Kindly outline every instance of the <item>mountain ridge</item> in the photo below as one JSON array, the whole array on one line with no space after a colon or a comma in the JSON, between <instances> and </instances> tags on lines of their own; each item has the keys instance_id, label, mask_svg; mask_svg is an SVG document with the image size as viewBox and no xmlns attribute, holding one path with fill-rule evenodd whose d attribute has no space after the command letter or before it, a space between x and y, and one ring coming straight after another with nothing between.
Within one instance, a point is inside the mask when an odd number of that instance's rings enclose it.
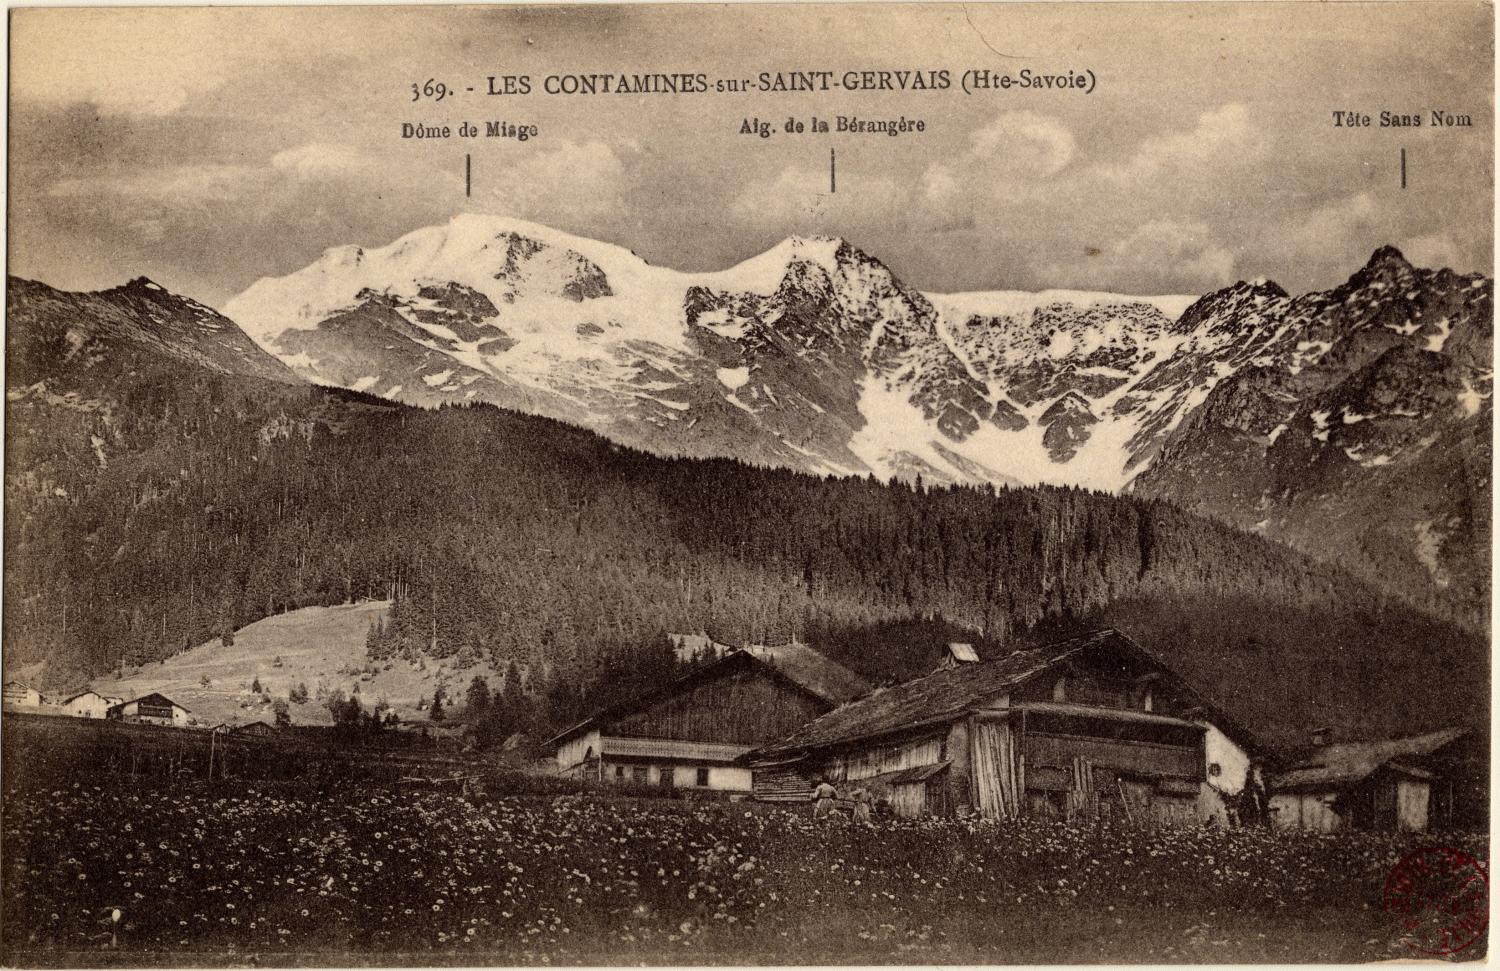
<instances>
[{"instance_id":1,"label":"mountain ridge","mask_svg":"<svg viewBox=\"0 0 1500 971\"><path fill-rule=\"evenodd\" d=\"M620 247L501 217L462 216L375 249L336 249L302 272L260 281L226 306L263 345L307 379L421 405L482 400L588 427L624 444L667 456L727 456L819 474L891 476L930 483L1056 484L1165 497L1351 565L1370 578L1394 550L1403 577L1472 622L1487 613L1487 549L1468 540L1488 535L1488 477L1448 454L1492 421L1492 280L1414 267L1394 246L1381 246L1338 287L1294 296L1270 280L1243 280L1195 298L1060 291L929 294L909 287L880 260L840 237L791 237L727 270L693 274L651 266ZM1441 355L1452 369L1405 363L1408 378L1446 390L1401 442L1384 420L1384 452L1353 442L1354 432L1309 427L1310 450L1291 445L1325 397L1355 396L1374 360L1400 344ZM1453 495L1376 544L1380 512L1389 502L1431 506L1425 493L1436 487ZM1313 495L1329 496L1346 510L1338 530L1319 531ZM1373 490L1362 479L1371 468L1405 482ZM1461 478L1445 485L1429 465L1455 470Z\"/></svg>"},{"instance_id":2,"label":"mountain ridge","mask_svg":"<svg viewBox=\"0 0 1500 971\"><path fill-rule=\"evenodd\" d=\"M868 477L820 477L722 459L665 459L557 421L482 404L423 410L359 392L307 386L199 362L196 349L149 340L117 345L133 352L68 358L56 335L71 325L96 334L119 322L179 327L214 349L222 339L188 302L173 303L184 319L153 321L129 293L74 299L12 280L8 328L5 635L9 662L49 659L48 676L62 682L121 668L148 679L155 661L299 607L392 599L381 650L408 662L512 670L550 723L576 716L580 687L605 681L654 649L663 630L715 629L762 641L795 633L881 678L909 672L896 657L861 657L870 630L910 623L935 632L941 620L1008 643L1041 623L1111 623L1116 610L1131 613L1131 632L1167 650L1186 671L1229 688L1231 707L1295 734L1298 720L1338 702L1363 731L1413 728L1454 691L1429 676L1434 663L1471 687L1462 698L1477 711L1486 702L1484 638L1390 598L1365 581L1275 542L1160 501L1066 488L883 484ZM1256 677L1270 663L1286 675L1272 684ZM1207 623L1225 636L1183 635Z\"/></svg>"}]
</instances>

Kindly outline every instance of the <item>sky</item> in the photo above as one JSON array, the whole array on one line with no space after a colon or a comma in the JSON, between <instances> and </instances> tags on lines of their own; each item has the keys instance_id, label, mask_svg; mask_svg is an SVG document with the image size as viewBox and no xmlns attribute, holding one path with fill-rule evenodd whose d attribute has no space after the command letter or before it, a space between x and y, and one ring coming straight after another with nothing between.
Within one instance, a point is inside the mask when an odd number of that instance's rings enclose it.
<instances>
[{"instance_id":1,"label":"sky","mask_svg":"<svg viewBox=\"0 0 1500 971\"><path fill-rule=\"evenodd\" d=\"M339 244L379 245L467 210L511 215L628 247L652 263L687 270L723 269L795 234L841 236L885 262L908 284L926 291L1065 288L1139 293L1199 293L1243 279L1272 278L1294 293L1341 283L1381 244L1396 244L1417 264L1492 273L1494 158L1493 9L1478 3L737 5L732 6L18 9L11 20L8 272L68 289L99 289L142 275L215 306L261 277L292 273ZM955 87L941 91L562 96L540 90L548 74L702 72L712 80L800 70L948 71ZM745 136L743 121L814 117L922 118L922 134ZM1094 72L1093 91L959 91L964 71ZM536 139L402 139L401 123L458 126L463 120L536 124ZM411 83L430 79L477 91L412 103ZM487 77L530 75L530 95L487 96ZM1424 128L1378 128L1380 111L1423 115ZM1432 109L1470 116L1472 128L1427 127ZM1336 109L1373 115L1371 128L1335 128ZM838 151L837 192L829 192L829 148ZM465 196L464 154L471 155L471 195Z\"/></svg>"}]
</instances>

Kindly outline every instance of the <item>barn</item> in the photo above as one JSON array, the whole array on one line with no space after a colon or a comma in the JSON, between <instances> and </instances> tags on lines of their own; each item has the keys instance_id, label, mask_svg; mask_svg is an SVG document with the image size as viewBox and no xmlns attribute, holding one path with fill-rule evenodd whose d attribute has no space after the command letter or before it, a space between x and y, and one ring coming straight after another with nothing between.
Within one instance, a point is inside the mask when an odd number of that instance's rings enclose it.
<instances>
[{"instance_id":1,"label":"barn","mask_svg":"<svg viewBox=\"0 0 1500 971\"><path fill-rule=\"evenodd\" d=\"M105 718L110 707L123 702L123 698L104 696L92 690L87 690L73 695L62 702L62 708L65 714L73 717L92 718Z\"/></svg>"},{"instance_id":2,"label":"barn","mask_svg":"<svg viewBox=\"0 0 1500 971\"><path fill-rule=\"evenodd\" d=\"M1261 746L1198 695L1151 653L1116 630L1106 629L989 661L965 660L973 654L955 650L933 674L878 691L824 715L742 760L752 768L756 798L771 801L804 800L818 780L861 784L899 816L976 812L992 819L1026 814L1075 819L1110 815L1129 820L1198 821L1227 816Z\"/></svg>"},{"instance_id":3,"label":"barn","mask_svg":"<svg viewBox=\"0 0 1500 971\"><path fill-rule=\"evenodd\" d=\"M1409 737L1370 741L1327 742L1306 750L1288 768L1273 777L1270 804L1272 824L1278 828L1331 832L1344 829L1419 831L1473 823L1466 818L1477 799L1468 791L1466 775L1459 770L1465 760L1465 743L1473 733L1461 728L1449 728Z\"/></svg>"},{"instance_id":4,"label":"barn","mask_svg":"<svg viewBox=\"0 0 1500 971\"><path fill-rule=\"evenodd\" d=\"M29 707L33 708L40 707L43 702L43 695L32 685L17 680L5 681L0 691L0 701L5 706Z\"/></svg>"},{"instance_id":5,"label":"barn","mask_svg":"<svg viewBox=\"0 0 1500 971\"><path fill-rule=\"evenodd\" d=\"M777 738L869 690L863 679L803 643L740 648L660 689L598 713L549 740L561 773L615 783L750 793L751 771L735 761L756 746Z\"/></svg>"},{"instance_id":6,"label":"barn","mask_svg":"<svg viewBox=\"0 0 1500 971\"><path fill-rule=\"evenodd\" d=\"M273 725L262 720L257 720L231 729L231 734L242 736L265 737L278 734L278 730Z\"/></svg>"},{"instance_id":7,"label":"barn","mask_svg":"<svg viewBox=\"0 0 1500 971\"><path fill-rule=\"evenodd\" d=\"M165 725L182 727L189 723L192 712L159 693L154 692L143 696L111 706L107 711L107 717L127 722Z\"/></svg>"}]
</instances>

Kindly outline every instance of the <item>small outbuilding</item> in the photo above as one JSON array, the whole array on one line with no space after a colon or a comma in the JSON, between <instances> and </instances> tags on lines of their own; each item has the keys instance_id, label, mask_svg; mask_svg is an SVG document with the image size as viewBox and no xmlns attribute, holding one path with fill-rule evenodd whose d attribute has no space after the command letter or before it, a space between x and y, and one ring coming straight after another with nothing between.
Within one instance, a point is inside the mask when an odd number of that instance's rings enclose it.
<instances>
[{"instance_id":1,"label":"small outbuilding","mask_svg":"<svg viewBox=\"0 0 1500 971\"><path fill-rule=\"evenodd\" d=\"M156 691L143 696L111 706L107 711L107 717L126 722L184 727L189 724L192 712Z\"/></svg>"},{"instance_id":2,"label":"small outbuilding","mask_svg":"<svg viewBox=\"0 0 1500 971\"><path fill-rule=\"evenodd\" d=\"M946 646L939 662L939 669L945 669L964 664L978 663L980 659L973 645L969 643L949 642Z\"/></svg>"},{"instance_id":3,"label":"small outbuilding","mask_svg":"<svg viewBox=\"0 0 1500 971\"><path fill-rule=\"evenodd\" d=\"M231 729L231 734L242 736L261 737L276 735L278 731L273 725L262 720L257 720Z\"/></svg>"},{"instance_id":4,"label":"small outbuilding","mask_svg":"<svg viewBox=\"0 0 1500 971\"><path fill-rule=\"evenodd\" d=\"M1454 771L1463 741L1471 734L1464 728L1448 728L1410 737L1370 741L1327 742L1311 747L1271 780L1270 817L1275 827L1329 832L1352 828L1419 832L1464 822L1454 817L1466 803L1465 779Z\"/></svg>"}]
</instances>

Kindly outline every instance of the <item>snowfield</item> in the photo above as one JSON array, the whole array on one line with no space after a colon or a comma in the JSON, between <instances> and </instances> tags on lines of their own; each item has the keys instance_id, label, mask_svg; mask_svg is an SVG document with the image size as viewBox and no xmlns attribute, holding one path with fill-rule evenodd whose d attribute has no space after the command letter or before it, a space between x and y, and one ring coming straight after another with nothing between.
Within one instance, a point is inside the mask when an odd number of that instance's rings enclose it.
<instances>
[{"instance_id":1,"label":"snowfield","mask_svg":"<svg viewBox=\"0 0 1500 971\"><path fill-rule=\"evenodd\" d=\"M623 247L504 217L465 214L378 247L336 246L302 271L257 282L224 307L256 341L308 380L395 396L415 405L477 399L582 424L623 443L669 454L741 456L820 473L836 470L946 482L1074 485L1110 491L1128 489L1217 388L1249 368L1274 369L1292 378L1320 365L1344 335L1318 321L1329 313L1370 314L1382 300L1422 300L1425 289L1364 277L1366 285L1294 299L1270 282L1240 283L1205 297L1065 290L926 293L909 288L876 259L833 237L792 237L724 271L690 273L651 265ZM1381 332L1442 353L1454 328L1448 315L1427 326L1413 305L1404 324L1382 316ZM1290 404L1250 436L1269 450L1299 411ZM1485 407L1490 377L1474 375L1456 409L1471 416ZM1412 273L1394 250L1371 258L1375 269ZM1313 414L1315 441L1328 442L1328 415ZM689 435L689 445L661 433L667 427ZM1345 410L1345 425L1367 417Z\"/></svg>"}]
</instances>

